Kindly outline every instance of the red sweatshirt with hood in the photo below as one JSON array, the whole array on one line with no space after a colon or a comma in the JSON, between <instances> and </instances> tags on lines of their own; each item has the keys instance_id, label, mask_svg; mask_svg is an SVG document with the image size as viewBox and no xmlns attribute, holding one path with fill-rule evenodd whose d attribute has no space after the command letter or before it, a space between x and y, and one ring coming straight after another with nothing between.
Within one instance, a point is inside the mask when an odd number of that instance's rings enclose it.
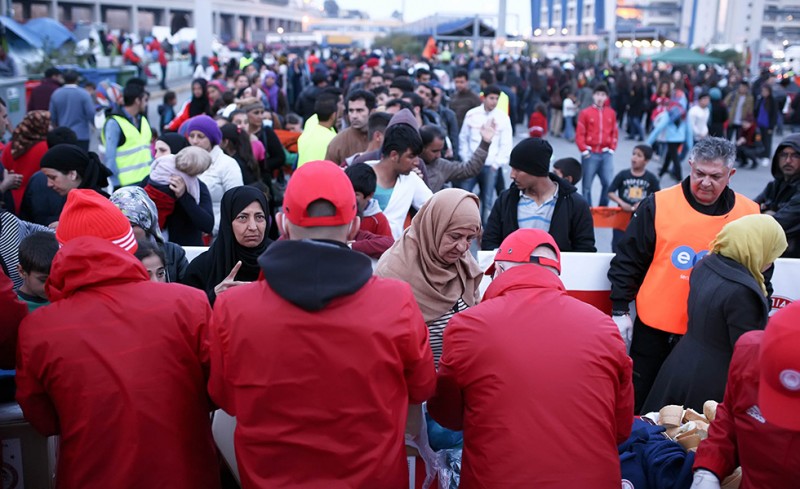
<instances>
[{"instance_id":1,"label":"red sweatshirt with hood","mask_svg":"<svg viewBox=\"0 0 800 489\"><path fill-rule=\"evenodd\" d=\"M206 391L208 356L206 336L210 310L204 292L181 285L153 283L138 259L110 242L94 237L79 237L67 243L56 255L45 290L52 304L29 315L20 326L17 359L17 399L27 420L43 435L60 435L58 482L59 489L158 488L183 489L219 489L218 465L209 419L210 405Z\"/></svg>"}]
</instances>

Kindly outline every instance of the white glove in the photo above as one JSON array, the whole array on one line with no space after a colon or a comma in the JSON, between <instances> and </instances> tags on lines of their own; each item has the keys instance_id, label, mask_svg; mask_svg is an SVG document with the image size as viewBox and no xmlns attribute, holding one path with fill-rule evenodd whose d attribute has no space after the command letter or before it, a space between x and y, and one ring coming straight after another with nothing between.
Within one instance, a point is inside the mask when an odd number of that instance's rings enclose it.
<instances>
[{"instance_id":1,"label":"white glove","mask_svg":"<svg viewBox=\"0 0 800 489\"><path fill-rule=\"evenodd\" d=\"M721 487L719 479L710 471L703 469L699 469L695 471L692 484L691 489L720 489Z\"/></svg>"},{"instance_id":2,"label":"white glove","mask_svg":"<svg viewBox=\"0 0 800 489\"><path fill-rule=\"evenodd\" d=\"M613 316L611 317L617 326L624 342L626 346L626 350L630 351L631 344L633 332L633 323L629 314Z\"/></svg>"}]
</instances>

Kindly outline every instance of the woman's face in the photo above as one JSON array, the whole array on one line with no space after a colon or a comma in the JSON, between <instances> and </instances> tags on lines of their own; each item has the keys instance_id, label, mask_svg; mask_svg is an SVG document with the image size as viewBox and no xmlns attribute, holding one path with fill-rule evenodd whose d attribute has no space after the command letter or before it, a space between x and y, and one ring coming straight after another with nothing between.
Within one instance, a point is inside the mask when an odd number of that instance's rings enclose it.
<instances>
[{"instance_id":1,"label":"woman's face","mask_svg":"<svg viewBox=\"0 0 800 489\"><path fill-rule=\"evenodd\" d=\"M220 96L221 95L219 91L216 86L209 86L208 93L208 97L209 101L213 104Z\"/></svg>"},{"instance_id":2,"label":"woman's face","mask_svg":"<svg viewBox=\"0 0 800 489\"><path fill-rule=\"evenodd\" d=\"M254 201L242 210L234 219L232 223L233 233L237 242L244 247L252 248L258 246L263 241L267 223L267 217L259 202Z\"/></svg>"},{"instance_id":3,"label":"woman's face","mask_svg":"<svg viewBox=\"0 0 800 489\"><path fill-rule=\"evenodd\" d=\"M262 121L264 117L265 112L263 109L257 108L247 112L247 116L249 124L253 126L262 126Z\"/></svg>"},{"instance_id":4,"label":"woman's face","mask_svg":"<svg viewBox=\"0 0 800 489\"><path fill-rule=\"evenodd\" d=\"M460 259L469 251L472 241L478 237L473 228L453 228L446 231L442 238L437 251L441 260L448 265L456 263Z\"/></svg>"},{"instance_id":5,"label":"woman's face","mask_svg":"<svg viewBox=\"0 0 800 489\"><path fill-rule=\"evenodd\" d=\"M192 91L194 98L200 98L204 95L203 92L203 87L198 83L196 83L192 85Z\"/></svg>"},{"instance_id":6,"label":"woman's face","mask_svg":"<svg viewBox=\"0 0 800 489\"><path fill-rule=\"evenodd\" d=\"M271 87L275 85L275 78L270 76L266 76L268 77L265 77L265 84L267 87Z\"/></svg>"},{"instance_id":7,"label":"woman's face","mask_svg":"<svg viewBox=\"0 0 800 489\"><path fill-rule=\"evenodd\" d=\"M235 115L234 115L231 121L234 124L242 131L246 131L248 128L248 118L247 114L240 113Z\"/></svg>"},{"instance_id":8,"label":"woman's face","mask_svg":"<svg viewBox=\"0 0 800 489\"><path fill-rule=\"evenodd\" d=\"M203 132L196 130L192 130L189 134L188 138L190 145L198 147L210 152L212 148L210 140L207 137Z\"/></svg>"},{"instance_id":9,"label":"woman's face","mask_svg":"<svg viewBox=\"0 0 800 489\"><path fill-rule=\"evenodd\" d=\"M151 282L166 283L167 281L167 277L166 268L164 264L158 256L153 254L142 259L141 261L148 273Z\"/></svg>"},{"instance_id":10,"label":"woman's face","mask_svg":"<svg viewBox=\"0 0 800 489\"><path fill-rule=\"evenodd\" d=\"M240 90L249 86L249 82L248 78L244 75L240 75L236 77L235 81L235 85L236 91Z\"/></svg>"},{"instance_id":11,"label":"woman's face","mask_svg":"<svg viewBox=\"0 0 800 489\"><path fill-rule=\"evenodd\" d=\"M171 154L171 150L168 144L161 140L157 140L154 146L155 152L155 158L157 158Z\"/></svg>"},{"instance_id":12,"label":"woman's face","mask_svg":"<svg viewBox=\"0 0 800 489\"><path fill-rule=\"evenodd\" d=\"M69 191L75 188L78 188L81 182L81 178L74 170L67 173L66 174L51 168L42 168L41 171L47 176L47 186L62 196L66 196Z\"/></svg>"}]
</instances>

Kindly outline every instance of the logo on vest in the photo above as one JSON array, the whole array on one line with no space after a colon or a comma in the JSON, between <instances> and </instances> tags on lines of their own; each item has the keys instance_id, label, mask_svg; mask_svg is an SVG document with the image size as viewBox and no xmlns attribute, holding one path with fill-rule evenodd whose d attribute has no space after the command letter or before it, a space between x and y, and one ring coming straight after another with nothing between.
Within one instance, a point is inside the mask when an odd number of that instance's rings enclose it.
<instances>
[{"instance_id":1,"label":"logo on vest","mask_svg":"<svg viewBox=\"0 0 800 489\"><path fill-rule=\"evenodd\" d=\"M702 250L696 253L690 246L680 246L674 250L671 256L671 259L673 266L680 270L690 270L704 257L708 254L708 250Z\"/></svg>"},{"instance_id":2,"label":"logo on vest","mask_svg":"<svg viewBox=\"0 0 800 489\"><path fill-rule=\"evenodd\" d=\"M760 423L764 424L766 421L763 417L759 408L757 405L754 405L749 408L746 411L747 414Z\"/></svg>"},{"instance_id":3,"label":"logo on vest","mask_svg":"<svg viewBox=\"0 0 800 489\"><path fill-rule=\"evenodd\" d=\"M771 304L770 316L779 310L785 307L793 302L792 299L776 295L772 295Z\"/></svg>"}]
</instances>

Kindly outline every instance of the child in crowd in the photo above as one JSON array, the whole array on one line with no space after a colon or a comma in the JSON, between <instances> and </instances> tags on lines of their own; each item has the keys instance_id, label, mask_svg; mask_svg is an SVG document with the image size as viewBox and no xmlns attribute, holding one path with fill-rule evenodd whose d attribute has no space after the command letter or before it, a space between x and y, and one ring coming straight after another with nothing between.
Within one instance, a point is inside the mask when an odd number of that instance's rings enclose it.
<instances>
[{"instance_id":1,"label":"child in crowd","mask_svg":"<svg viewBox=\"0 0 800 489\"><path fill-rule=\"evenodd\" d=\"M535 107L534 111L531 115L529 122L529 133L530 137L543 138L547 135L548 126L547 125L547 113L545 105L539 102Z\"/></svg>"},{"instance_id":2,"label":"child in crowd","mask_svg":"<svg viewBox=\"0 0 800 489\"><path fill-rule=\"evenodd\" d=\"M17 295L21 301L27 303L29 313L50 303L45 292L45 283L49 277L51 264L59 248L54 234L50 232L40 231L32 234L21 241L19 247L19 262L17 266L18 272L23 281L22 285L17 291Z\"/></svg>"},{"instance_id":3,"label":"child in crowd","mask_svg":"<svg viewBox=\"0 0 800 489\"><path fill-rule=\"evenodd\" d=\"M164 252L149 240L137 240L138 246L135 257L140 260L147 271L151 281L153 282L168 283L166 263L167 264Z\"/></svg>"},{"instance_id":4,"label":"child in crowd","mask_svg":"<svg viewBox=\"0 0 800 489\"><path fill-rule=\"evenodd\" d=\"M186 193L199 204L200 198L200 188L198 176L208 169L211 164L211 158L208 152L198 147L190 146L183 149L176 155L166 155L155 159L151 165L151 171L148 184L145 186L145 190L154 202L158 211L159 225L163 230L167 219L174 209L176 184L171 181L173 177L177 177L184 181Z\"/></svg>"},{"instance_id":5,"label":"child in crowd","mask_svg":"<svg viewBox=\"0 0 800 489\"><path fill-rule=\"evenodd\" d=\"M563 101L564 132L562 136L570 142L574 142L575 136L575 119L578 114L577 98L574 92L568 92Z\"/></svg>"},{"instance_id":6,"label":"child in crowd","mask_svg":"<svg viewBox=\"0 0 800 489\"><path fill-rule=\"evenodd\" d=\"M636 211L640 202L650 195L660 190L660 185L658 177L645 169L654 152L650 145L640 144L634 147L631 162L631 168L620 172L616 175L609 188L608 198L617 203L624 211L632 213ZM612 244L612 250L616 253L616 246L624 231L614 229Z\"/></svg>"},{"instance_id":7,"label":"child in crowd","mask_svg":"<svg viewBox=\"0 0 800 489\"><path fill-rule=\"evenodd\" d=\"M582 174L582 167L580 162L574 158L569 157L560 159L553 163L553 172L559 177L567 181L573 185L576 185L581 180Z\"/></svg>"},{"instance_id":8,"label":"child in crowd","mask_svg":"<svg viewBox=\"0 0 800 489\"><path fill-rule=\"evenodd\" d=\"M177 104L177 97L175 91L167 91L163 98L163 103L158 106L159 122L159 127L162 128L166 127L175 117L175 107Z\"/></svg>"},{"instance_id":9,"label":"child in crowd","mask_svg":"<svg viewBox=\"0 0 800 489\"><path fill-rule=\"evenodd\" d=\"M358 210L358 214L361 218L361 225L360 230L352 244L352 249L364 253L373 258L379 258L394 242L388 220L382 212L377 202L373 197L377 183L377 177L372 167L364 163L360 163L346 167L345 172L353 185L355 192Z\"/></svg>"}]
</instances>

